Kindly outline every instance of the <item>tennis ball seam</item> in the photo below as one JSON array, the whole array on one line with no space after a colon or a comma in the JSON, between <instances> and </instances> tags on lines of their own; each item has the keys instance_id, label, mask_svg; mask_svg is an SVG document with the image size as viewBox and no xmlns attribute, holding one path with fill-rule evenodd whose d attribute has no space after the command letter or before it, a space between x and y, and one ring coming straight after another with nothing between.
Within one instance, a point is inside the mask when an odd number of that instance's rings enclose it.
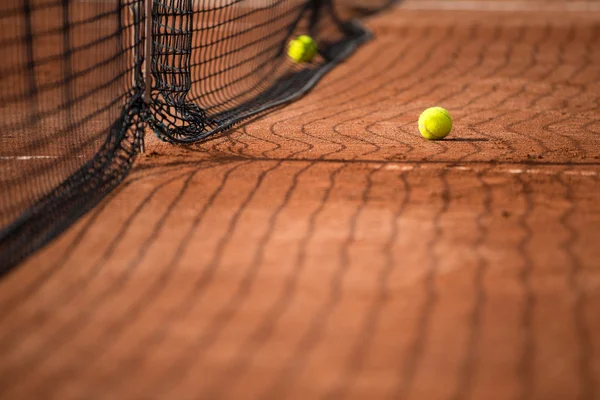
<instances>
[{"instance_id":1,"label":"tennis ball seam","mask_svg":"<svg viewBox=\"0 0 600 400\"><path fill-rule=\"evenodd\" d=\"M439 136L429 130L426 124L424 124L424 127L425 129L430 135L439 140L445 138L445 136ZM448 122L452 122L450 118L444 113L441 113L450 121Z\"/></svg>"},{"instance_id":2,"label":"tennis ball seam","mask_svg":"<svg viewBox=\"0 0 600 400\"><path fill-rule=\"evenodd\" d=\"M440 140L438 139L443 139L443 137L438 136L429 130L425 124L424 127L424 128L426 132L434 138Z\"/></svg>"}]
</instances>

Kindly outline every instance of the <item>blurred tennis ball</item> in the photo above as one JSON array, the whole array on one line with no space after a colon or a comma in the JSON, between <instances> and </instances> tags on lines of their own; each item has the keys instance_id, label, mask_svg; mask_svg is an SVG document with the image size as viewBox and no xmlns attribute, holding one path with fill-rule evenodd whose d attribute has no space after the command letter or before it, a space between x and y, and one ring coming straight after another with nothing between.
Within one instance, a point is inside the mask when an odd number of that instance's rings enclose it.
<instances>
[{"instance_id":1,"label":"blurred tennis ball","mask_svg":"<svg viewBox=\"0 0 600 400\"><path fill-rule=\"evenodd\" d=\"M314 58L317 53L317 46L314 40L310 36L306 35L301 35L290 41L288 49L288 56L295 62L299 63L303 63L310 62Z\"/></svg>"},{"instance_id":2,"label":"blurred tennis ball","mask_svg":"<svg viewBox=\"0 0 600 400\"><path fill-rule=\"evenodd\" d=\"M451 132L453 124L452 119L448 111L441 107L432 107L425 110L420 116L418 122L418 128L423 137L429 140L438 140L443 139Z\"/></svg>"}]
</instances>

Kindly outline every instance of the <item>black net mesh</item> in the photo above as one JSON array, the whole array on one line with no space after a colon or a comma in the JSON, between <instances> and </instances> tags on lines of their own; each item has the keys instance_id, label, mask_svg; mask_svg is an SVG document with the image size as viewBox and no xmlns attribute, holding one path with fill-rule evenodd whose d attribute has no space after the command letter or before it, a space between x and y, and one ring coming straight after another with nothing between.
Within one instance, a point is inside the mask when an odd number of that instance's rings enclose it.
<instances>
[{"instance_id":1,"label":"black net mesh","mask_svg":"<svg viewBox=\"0 0 600 400\"><path fill-rule=\"evenodd\" d=\"M138 22L134 21L130 8L136 5L136 1L91 2L59 0L4 0L0 5L0 45L3 61L0 65L0 79L3 89L0 93L0 272L5 272L25 256L49 240L101 199L124 178L136 154L136 134L139 130L140 84L134 83L133 32Z\"/></svg>"},{"instance_id":2,"label":"black net mesh","mask_svg":"<svg viewBox=\"0 0 600 400\"><path fill-rule=\"evenodd\" d=\"M358 45L369 37L368 33L355 23L338 20L331 1L317 0L273 0L235 1L213 0L198 2L190 0L156 0L153 11L153 53L152 68L153 86L152 105L153 111L152 126L156 134L164 140L183 143L196 141L228 128L239 121L300 96L333 66L353 51ZM309 33L320 45L320 55L308 65L291 62L287 56L287 42L300 33Z\"/></svg>"},{"instance_id":3,"label":"black net mesh","mask_svg":"<svg viewBox=\"0 0 600 400\"><path fill-rule=\"evenodd\" d=\"M141 146L144 130L147 125L163 140L181 143L197 141L229 127L242 120L301 96L322 76L370 36L358 23L338 18L332 0L153 0L151 4L141 0L4 0L0 5L0 47L4 59L0 66L0 173L0 274L6 272L19 261L54 237L97 203L124 178ZM319 55L311 63L297 64L287 58L287 45L290 39L301 33L312 35L319 45ZM151 7L151 41L145 38L146 4ZM151 44L152 56L146 64L143 52ZM145 93L146 75L150 76L151 90Z\"/></svg>"}]
</instances>

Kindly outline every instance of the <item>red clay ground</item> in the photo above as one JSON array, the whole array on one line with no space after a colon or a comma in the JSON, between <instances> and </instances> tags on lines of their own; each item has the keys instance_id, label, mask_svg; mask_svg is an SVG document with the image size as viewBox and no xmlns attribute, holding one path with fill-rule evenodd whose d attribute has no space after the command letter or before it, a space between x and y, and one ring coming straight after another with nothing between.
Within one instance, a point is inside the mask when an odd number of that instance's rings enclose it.
<instances>
[{"instance_id":1,"label":"red clay ground","mask_svg":"<svg viewBox=\"0 0 600 400\"><path fill-rule=\"evenodd\" d=\"M72 229L0 282L0 399L311 399L315 398L410 399L600 399L600 167L600 13L505 13L451 12L442 22L433 12L398 10L368 21L378 38L331 74L306 98L202 145L175 148L149 139L146 152L125 184ZM448 141L422 141L415 127L419 112L432 104L447 107L455 118L455 130Z\"/></svg>"}]
</instances>

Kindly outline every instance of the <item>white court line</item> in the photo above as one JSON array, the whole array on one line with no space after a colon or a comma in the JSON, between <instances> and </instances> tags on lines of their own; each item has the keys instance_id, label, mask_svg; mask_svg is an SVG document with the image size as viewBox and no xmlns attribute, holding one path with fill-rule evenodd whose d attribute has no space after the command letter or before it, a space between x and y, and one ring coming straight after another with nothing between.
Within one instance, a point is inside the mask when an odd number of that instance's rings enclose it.
<instances>
[{"instance_id":1,"label":"white court line","mask_svg":"<svg viewBox=\"0 0 600 400\"><path fill-rule=\"evenodd\" d=\"M537 169L532 169L497 169L493 172L502 172L515 175L527 174L532 175L538 174L547 175L555 175L560 174L576 176L597 176L599 175L597 171L587 170L574 170L560 171ZM460 167L455 167L455 169L470 170L470 168Z\"/></svg>"},{"instance_id":2,"label":"white court line","mask_svg":"<svg viewBox=\"0 0 600 400\"><path fill-rule=\"evenodd\" d=\"M594 176L598 175L597 172L593 171L578 171L570 170L565 172L566 175L586 176Z\"/></svg>"},{"instance_id":3,"label":"white court line","mask_svg":"<svg viewBox=\"0 0 600 400\"><path fill-rule=\"evenodd\" d=\"M544 175L558 175L562 174L567 175L589 177L600 176L600 172L593 170L574 170L558 171L551 169L529 168L524 169L520 168L502 168L496 167L492 170L490 170L490 174L503 174L520 175L522 174L535 175L539 174ZM415 169L415 166L411 165L404 165L397 163L389 163L384 166L383 170L394 171L411 171ZM448 168L458 171L465 171L476 172L481 170L481 165L479 168L475 167L463 166L457 165L459 166L449 166ZM421 169L427 169L428 165L421 165ZM373 167L377 169L381 167L377 165Z\"/></svg>"},{"instance_id":4,"label":"white court line","mask_svg":"<svg viewBox=\"0 0 600 400\"><path fill-rule=\"evenodd\" d=\"M47 159L57 159L64 158L64 156L59 156L39 155L33 155L29 156L0 156L0 160L28 160ZM73 156L76 158L82 158L85 156Z\"/></svg>"},{"instance_id":5,"label":"white court line","mask_svg":"<svg viewBox=\"0 0 600 400\"><path fill-rule=\"evenodd\" d=\"M502 11L506 12L515 11L533 11L574 12L600 12L600 2L577 1L571 2L546 2L542 3L531 1L480 1L459 0L455 1L447 0L409 0L398 7L402 9L417 10L467 11Z\"/></svg>"},{"instance_id":6,"label":"white court line","mask_svg":"<svg viewBox=\"0 0 600 400\"><path fill-rule=\"evenodd\" d=\"M414 166L407 165L403 165L401 166L397 164L390 164L384 167L387 170L393 170L410 171L414 169Z\"/></svg>"},{"instance_id":7,"label":"white court line","mask_svg":"<svg viewBox=\"0 0 600 400\"><path fill-rule=\"evenodd\" d=\"M43 159L52 159L59 158L61 157L55 156L0 156L0 160L22 160Z\"/></svg>"}]
</instances>

